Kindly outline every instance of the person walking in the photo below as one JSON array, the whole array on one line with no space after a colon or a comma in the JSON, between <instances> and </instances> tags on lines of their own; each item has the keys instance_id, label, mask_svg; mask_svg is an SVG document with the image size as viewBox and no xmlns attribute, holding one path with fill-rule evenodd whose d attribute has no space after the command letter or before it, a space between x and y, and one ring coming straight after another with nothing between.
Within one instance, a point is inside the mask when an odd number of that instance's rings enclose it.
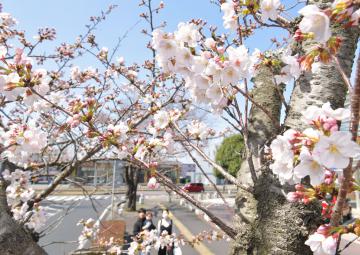
<instances>
[{"instance_id":1,"label":"person walking","mask_svg":"<svg viewBox=\"0 0 360 255\"><path fill-rule=\"evenodd\" d=\"M160 236L172 235L173 231L173 226L172 221L169 216L169 210L167 209L163 209L162 216L158 223L158 231ZM160 246L158 251L158 255L173 255L173 243L171 244L166 244L168 245L162 247Z\"/></svg>"},{"instance_id":2,"label":"person walking","mask_svg":"<svg viewBox=\"0 0 360 255\"><path fill-rule=\"evenodd\" d=\"M138 218L136 222L134 223L133 230L133 235L136 236L141 232L144 225L145 220L145 216L146 210L144 208L140 208L138 211Z\"/></svg>"}]
</instances>

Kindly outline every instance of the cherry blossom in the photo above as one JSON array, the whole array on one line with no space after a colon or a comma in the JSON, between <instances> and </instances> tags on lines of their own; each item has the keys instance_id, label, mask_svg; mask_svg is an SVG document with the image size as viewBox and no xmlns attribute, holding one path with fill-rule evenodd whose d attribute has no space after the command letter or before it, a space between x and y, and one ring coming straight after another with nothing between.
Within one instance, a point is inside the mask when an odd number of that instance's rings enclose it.
<instances>
[{"instance_id":1,"label":"cherry blossom","mask_svg":"<svg viewBox=\"0 0 360 255\"><path fill-rule=\"evenodd\" d=\"M30 210L29 206L27 202L35 196L35 192L30 186L29 180L31 176L30 172L17 169L12 172L6 169L2 174L5 180L9 183L6 189L7 202L11 209L11 211L15 220L22 222L26 219L28 220L25 224L28 228L32 229L36 232L39 232L40 230L45 224L47 218L44 209L36 202Z\"/></svg>"},{"instance_id":2,"label":"cherry blossom","mask_svg":"<svg viewBox=\"0 0 360 255\"><path fill-rule=\"evenodd\" d=\"M36 232L40 232L41 228L46 225L45 224L47 219L45 211L42 207L37 204L34 204L34 208L31 212L27 212L27 214L25 214L24 218L27 218L28 215L31 216L29 220L25 225L29 228L34 230Z\"/></svg>"},{"instance_id":3,"label":"cherry blossom","mask_svg":"<svg viewBox=\"0 0 360 255\"><path fill-rule=\"evenodd\" d=\"M80 249L84 248L87 243L88 240L94 240L98 232L98 228L96 227L95 222L92 218L90 218L86 220L86 221L82 219L76 224L78 225L82 225L83 227L83 229L78 239L78 243L79 243L78 249Z\"/></svg>"},{"instance_id":4,"label":"cherry blossom","mask_svg":"<svg viewBox=\"0 0 360 255\"><path fill-rule=\"evenodd\" d=\"M326 171L324 167L323 167L315 160L314 159L309 151L306 147L303 147L299 157L300 162L294 169L294 173L297 177L301 179L308 175L309 177L310 175L310 182L312 186L318 185L324 181Z\"/></svg>"},{"instance_id":5,"label":"cherry blossom","mask_svg":"<svg viewBox=\"0 0 360 255\"><path fill-rule=\"evenodd\" d=\"M309 175L311 185L315 186L324 182L328 170L342 169L348 166L351 158L356 158L360 156L360 147L357 143L353 142L351 133L342 131L338 131L338 120L346 119L349 115L349 111L341 108L334 110L331 108L329 103L325 103L322 107L312 106L308 107L303 113L306 121L315 128L306 128L303 132L298 132L294 130L287 130L283 135L279 135L272 142L270 147L274 161L270 166L274 174L278 175L281 184L285 182L291 183L295 182ZM290 200L298 199L291 194Z\"/></svg>"},{"instance_id":6,"label":"cherry blossom","mask_svg":"<svg viewBox=\"0 0 360 255\"><path fill-rule=\"evenodd\" d=\"M5 12L1 12L0 15L1 21L2 19L2 24L9 27L13 26L17 24L17 20L12 17L11 14Z\"/></svg>"},{"instance_id":7,"label":"cherry blossom","mask_svg":"<svg viewBox=\"0 0 360 255\"><path fill-rule=\"evenodd\" d=\"M163 129L167 127L170 121L170 116L168 112L163 110L159 110L154 116L154 125L156 128Z\"/></svg>"},{"instance_id":8,"label":"cherry blossom","mask_svg":"<svg viewBox=\"0 0 360 255\"><path fill-rule=\"evenodd\" d=\"M283 55L281 59L286 65L281 70L281 74L275 76L276 81L279 85L281 83L285 83L285 84L291 80L292 79L296 79L300 76L301 72L300 65L298 60L296 56L284 55Z\"/></svg>"},{"instance_id":9,"label":"cherry blossom","mask_svg":"<svg viewBox=\"0 0 360 255\"><path fill-rule=\"evenodd\" d=\"M318 42L323 43L327 41L331 36L330 24L330 20L328 16L320 9L315 5L307 5L300 10L299 13L304 16L302 20L299 25L300 30L305 33L313 33L314 35L314 40Z\"/></svg>"},{"instance_id":10,"label":"cherry blossom","mask_svg":"<svg viewBox=\"0 0 360 255\"><path fill-rule=\"evenodd\" d=\"M207 48L212 49L214 49L216 46L216 41L212 38L206 38L204 42L204 44Z\"/></svg>"},{"instance_id":11,"label":"cherry blossom","mask_svg":"<svg viewBox=\"0 0 360 255\"><path fill-rule=\"evenodd\" d=\"M326 116L333 118L336 120L341 121L346 120L350 118L350 109L342 108L338 108L334 110L331 107L330 102L328 102L324 104L323 103L322 110Z\"/></svg>"},{"instance_id":12,"label":"cherry blossom","mask_svg":"<svg viewBox=\"0 0 360 255\"><path fill-rule=\"evenodd\" d=\"M337 242L338 238L337 237L333 235L329 235L329 226L325 225L321 225L318 229L314 234L310 235L308 239L305 243L307 245L311 247L309 248L313 251L314 255L334 255L336 252Z\"/></svg>"},{"instance_id":13,"label":"cherry blossom","mask_svg":"<svg viewBox=\"0 0 360 255\"><path fill-rule=\"evenodd\" d=\"M234 30L237 28L237 19L232 1L228 1L223 3L222 2L221 9L224 13L223 20L223 25L225 29L229 29Z\"/></svg>"},{"instance_id":14,"label":"cherry blossom","mask_svg":"<svg viewBox=\"0 0 360 255\"><path fill-rule=\"evenodd\" d=\"M7 52L7 48L4 46L0 46L0 58L4 58L6 56Z\"/></svg>"},{"instance_id":15,"label":"cherry blossom","mask_svg":"<svg viewBox=\"0 0 360 255\"><path fill-rule=\"evenodd\" d=\"M270 147L274 159L274 163L270 165L270 167L274 173L278 175L279 179L282 183L291 181L293 178L293 159L294 155L292 149L292 147L289 140L286 136L278 135L276 139L271 143Z\"/></svg>"},{"instance_id":16,"label":"cherry blossom","mask_svg":"<svg viewBox=\"0 0 360 255\"><path fill-rule=\"evenodd\" d=\"M197 138L201 140L207 138L212 132L212 130L207 127L206 124L197 120L193 120L187 127L188 133L189 131L190 136Z\"/></svg>"},{"instance_id":17,"label":"cherry blossom","mask_svg":"<svg viewBox=\"0 0 360 255\"><path fill-rule=\"evenodd\" d=\"M320 163L330 169L340 168L344 168L348 166L349 162L349 158L354 157L358 157L360 154L360 150L359 145L351 140L351 134L348 132L338 131L333 133L329 136L321 136L319 141L315 145L313 154L315 159Z\"/></svg>"},{"instance_id":18,"label":"cherry blossom","mask_svg":"<svg viewBox=\"0 0 360 255\"><path fill-rule=\"evenodd\" d=\"M12 101L16 100L18 96L22 94L25 90L24 88L19 86L20 78L18 74L16 73L11 73L8 75L4 76L0 76L0 93L2 93L8 100Z\"/></svg>"},{"instance_id":19,"label":"cherry blossom","mask_svg":"<svg viewBox=\"0 0 360 255\"><path fill-rule=\"evenodd\" d=\"M147 187L151 189L157 189L161 186L160 185L157 181L155 177L151 177L148 182Z\"/></svg>"},{"instance_id":20,"label":"cherry blossom","mask_svg":"<svg viewBox=\"0 0 360 255\"><path fill-rule=\"evenodd\" d=\"M315 121L321 121L319 120L325 121L329 118L335 119L336 120L341 121L349 119L350 115L350 110L348 109L343 108L339 108L335 110L332 109L329 102L328 102L324 104L321 108L317 106L309 106L306 110L302 112L303 118L303 119L309 123L313 123Z\"/></svg>"},{"instance_id":21,"label":"cherry blossom","mask_svg":"<svg viewBox=\"0 0 360 255\"><path fill-rule=\"evenodd\" d=\"M47 134L38 127L36 127L35 122L31 121L25 125L19 125L13 124L8 131L4 133L3 139L5 140L4 145L9 148L2 153L2 156L7 157L9 161L25 165L29 162L31 155L38 153L46 146L47 142Z\"/></svg>"},{"instance_id":22,"label":"cherry blossom","mask_svg":"<svg viewBox=\"0 0 360 255\"><path fill-rule=\"evenodd\" d=\"M196 25L192 23L183 23L183 22L178 24L178 30L174 33L175 37L176 40L186 44L190 47L195 47L197 46L197 42L200 40L201 36L199 32L196 27Z\"/></svg>"},{"instance_id":23,"label":"cherry blossom","mask_svg":"<svg viewBox=\"0 0 360 255\"><path fill-rule=\"evenodd\" d=\"M260 2L261 18L263 22L265 22L269 19L276 20L279 13L278 7L279 8L281 4L282 3L278 0L263 0Z\"/></svg>"},{"instance_id":24,"label":"cherry blossom","mask_svg":"<svg viewBox=\"0 0 360 255\"><path fill-rule=\"evenodd\" d=\"M253 54L249 56L248 49L243 45L238 46L240 47L235 48L230 46L227 50L226 53L227 51L229 57L229 61L235 66L240 73L241 78L249 78L253 76L254 72L254 66L257 62L258 61L257 56L258 54L258 50L255 50Z\"/></svg>"}]
</instances>

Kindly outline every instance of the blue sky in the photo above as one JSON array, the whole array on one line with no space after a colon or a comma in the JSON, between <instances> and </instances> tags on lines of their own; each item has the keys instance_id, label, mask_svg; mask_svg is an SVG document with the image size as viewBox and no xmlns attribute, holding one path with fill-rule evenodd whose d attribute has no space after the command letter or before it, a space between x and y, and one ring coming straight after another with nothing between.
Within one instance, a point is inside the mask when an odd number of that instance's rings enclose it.
<instances>
[{"instance_id":1,"label":"blue sky","mask_svg":"<svg viewBox=\"0 0 360 255\"><path fill-rule=\"evenodd\" d=\"M121 36L138 21L142 20L128 35L128 36L123 42L119 54L125 57L130 63L144 60L145 56L149 56L149 52L144 46L149 38L140 33L141 29L148 26L139 16L143 9L138 6L138 0L64 0L60 1L38 0L27 1L15 0L3 0L3 11L12 13L15 18L19 21L18 27L27 31L28 36L36 35L39 27L52 27L57 29L57 39L53 42L48 42L40 48L49 52L62 42L72 42L80 34L86 31L84 25L90 22L88 17L99 14L101 10L105 10L111 4L119 5L104 23L100 25L96 33L100 46L104 46L110 49L115 45L117 38ZM222 24L222 14L217 6L210 3L210 0L165 0L165 9L161 11L160 15L155 16L158 23L165 20L167 23L166 31L171 31L175 30L178 23L183 21L187 21L193 18L201 18L207 21L209 25L217 25L221 30ZM265 29L249 40L246 44L252 48L267 49L270 45L270 38L280 31ZM154 4L156 7L159 1L155 0ZM86 64L90 64L87 60Z\"/></svg>"}]
</instances>

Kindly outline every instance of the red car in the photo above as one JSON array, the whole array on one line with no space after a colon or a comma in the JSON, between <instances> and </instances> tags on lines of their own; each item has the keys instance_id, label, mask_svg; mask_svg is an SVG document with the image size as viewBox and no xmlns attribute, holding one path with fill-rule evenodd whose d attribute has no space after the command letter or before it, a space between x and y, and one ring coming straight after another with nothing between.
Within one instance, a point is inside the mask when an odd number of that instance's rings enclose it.
<instances>
[{"instance_id":1,"label":"red car","mask_svg":"<svg viewBox=\"0 0 360 255\"><path fill-rule=\"evenodd\" d=\"M183 187L183 191L184 190L188 192L204 192L204 187L203 183L189 183L187 184Z\"/></svg>"}]
</instances>

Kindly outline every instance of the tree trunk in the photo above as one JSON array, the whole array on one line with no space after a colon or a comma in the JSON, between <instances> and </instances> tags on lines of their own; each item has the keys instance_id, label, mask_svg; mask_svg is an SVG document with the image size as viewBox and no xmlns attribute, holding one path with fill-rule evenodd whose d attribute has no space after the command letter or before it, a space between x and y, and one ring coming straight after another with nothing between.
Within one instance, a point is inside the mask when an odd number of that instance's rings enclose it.
<instances>
[{"instance_id":1,"label":"tree trunk","mask_svg":"<svg viewBox=\"0 0 360 255\"><path fill-rule=\"evenodd\" d=\"M272 174L266 162L262 158L262 149L265 143L272 140L275 135L279 133L279 129L281 106L281 97L282 89L275 84L270 68L262 66L259 70L254 79L254 88L252 92L253 99L267 110L278 123L274 123L262 110L253 105L250 112L248 131L248 139L247 144L251 153L257 175L257 179L254 186L254 195L241 191L237 194L236 202L240 218L237 227L238 233L237 238L231 253L240 255L247 254L312 254L309 248L304 243L308 235L319 223L319 218L320 208L317 203L309 206L291 204L287 202L283 194L281 193L280 184ZM238 178L243 183L253 183L250 177L249 171L248 162L244 162L239 172ZM245 216L246 221L240 219Z\"/></svg>"},{"instance_id":2,"label":"tree trunk","mask_svg":"<svg viewBox=\"0 0 360 255\"><path fill-rule=\"evenodd\" d=\"M2 172L5 168L5 163L2 162L0 172L0 255L16 255L20 254L33 255L41 255L47 253L38 245L34 239L38 239L33 234L26 230L17 222L12 218L10 210L7 204L6 191L6 184L1 175Z\"/></svg>"},{"instance_id":3,"label":"tree trunk","mask_svg":"<svg viewBox=\"0 0 360 255\"><path fill-rule=\"evenodd\" d=\"M127 208L125 208L129 211L136 211L137 192L138 180L138 170L130 165L125 169L125 180L127 185L127 189L126 196L128 201L127 202Z\"/></svg>"},{"instance_id":4,"label":"tree trunk","mask_svg":"<svg viewBox=\"0 0 360 255\"><path fill-rule=\"evenodd\" d=\"M281 193L280 185L269 169L268 163L262 166L261 173L258 169L258 178L254 187L254 195L252 196L248 193L242 192L238 194L236 201L240 217L244 214L251 223L247 224L242 221L238 224L238 234L237 239L233 247L232 254L308 254L312 254L308 246L304 245L307 236L321 224L320 213L320 206L317 202L306 206L302 204L289 204ZM285 120L285 126L301 130L307 127L301 119L301 112L310 105L320 106L329 100L333 108L342 107L344 103L347 88L337 67L333 63L328 65L322 65L314 74L308 73L301 76L295 83L290 102L290 108ZM254 163L261 161L261 152L257 150L267 141L272 139L276 132L267 118L261 115L261 110L251 107L248 143L251 152L255 154ZM254 80L256 87L253 91L254 100L261 105L266 104L266 109L275 116L280 113L278 103L281 97L275 98L275 91L270 73L259 72ZM341 66L346 75L350 76L359 32L357 28L341 31L332 27L333 33L343 37L342 45L337 55ZM243 182L251 182L248 166L241 166L238 178ZM321 1L310 1L310 4L315 4L322 8L326 7L332 2L323 0ZM312 45L308 43L302 46L304 51L308 50ZM281 187L288 190L288 187ZM257 168L260 164L255 164Z\"/></svg>"},{"instance_id":5,"label":"tree trunk","mask_svg":"<svg viewBox=\"0 0 360 255\"><path fill-rule=\"evenodd\" d=\"M320 106L329 101L333 108L343 107L345 101L346 93L348 89L342 78L341 74L337 68L333 60L330 64L323 64L316 70L312 73L309 72L299 77L295 84L292 94L290 104L290 109L285 121L285 125L290 128L301 130L305 129L307 126L302 120L301 112L309 106L312 105ZM359 36L359 29L355 27L347 30L332 27L332 31L334 35L342 36L342 41L337 57L344 72L349 77L350 77ZM309 4L315 4L322 8L328 7L331 3L331 1L317 1L311 0ZM314 45L310 43L306 43L303 47L304 53Z\"/></svg>"}]
</instances>

